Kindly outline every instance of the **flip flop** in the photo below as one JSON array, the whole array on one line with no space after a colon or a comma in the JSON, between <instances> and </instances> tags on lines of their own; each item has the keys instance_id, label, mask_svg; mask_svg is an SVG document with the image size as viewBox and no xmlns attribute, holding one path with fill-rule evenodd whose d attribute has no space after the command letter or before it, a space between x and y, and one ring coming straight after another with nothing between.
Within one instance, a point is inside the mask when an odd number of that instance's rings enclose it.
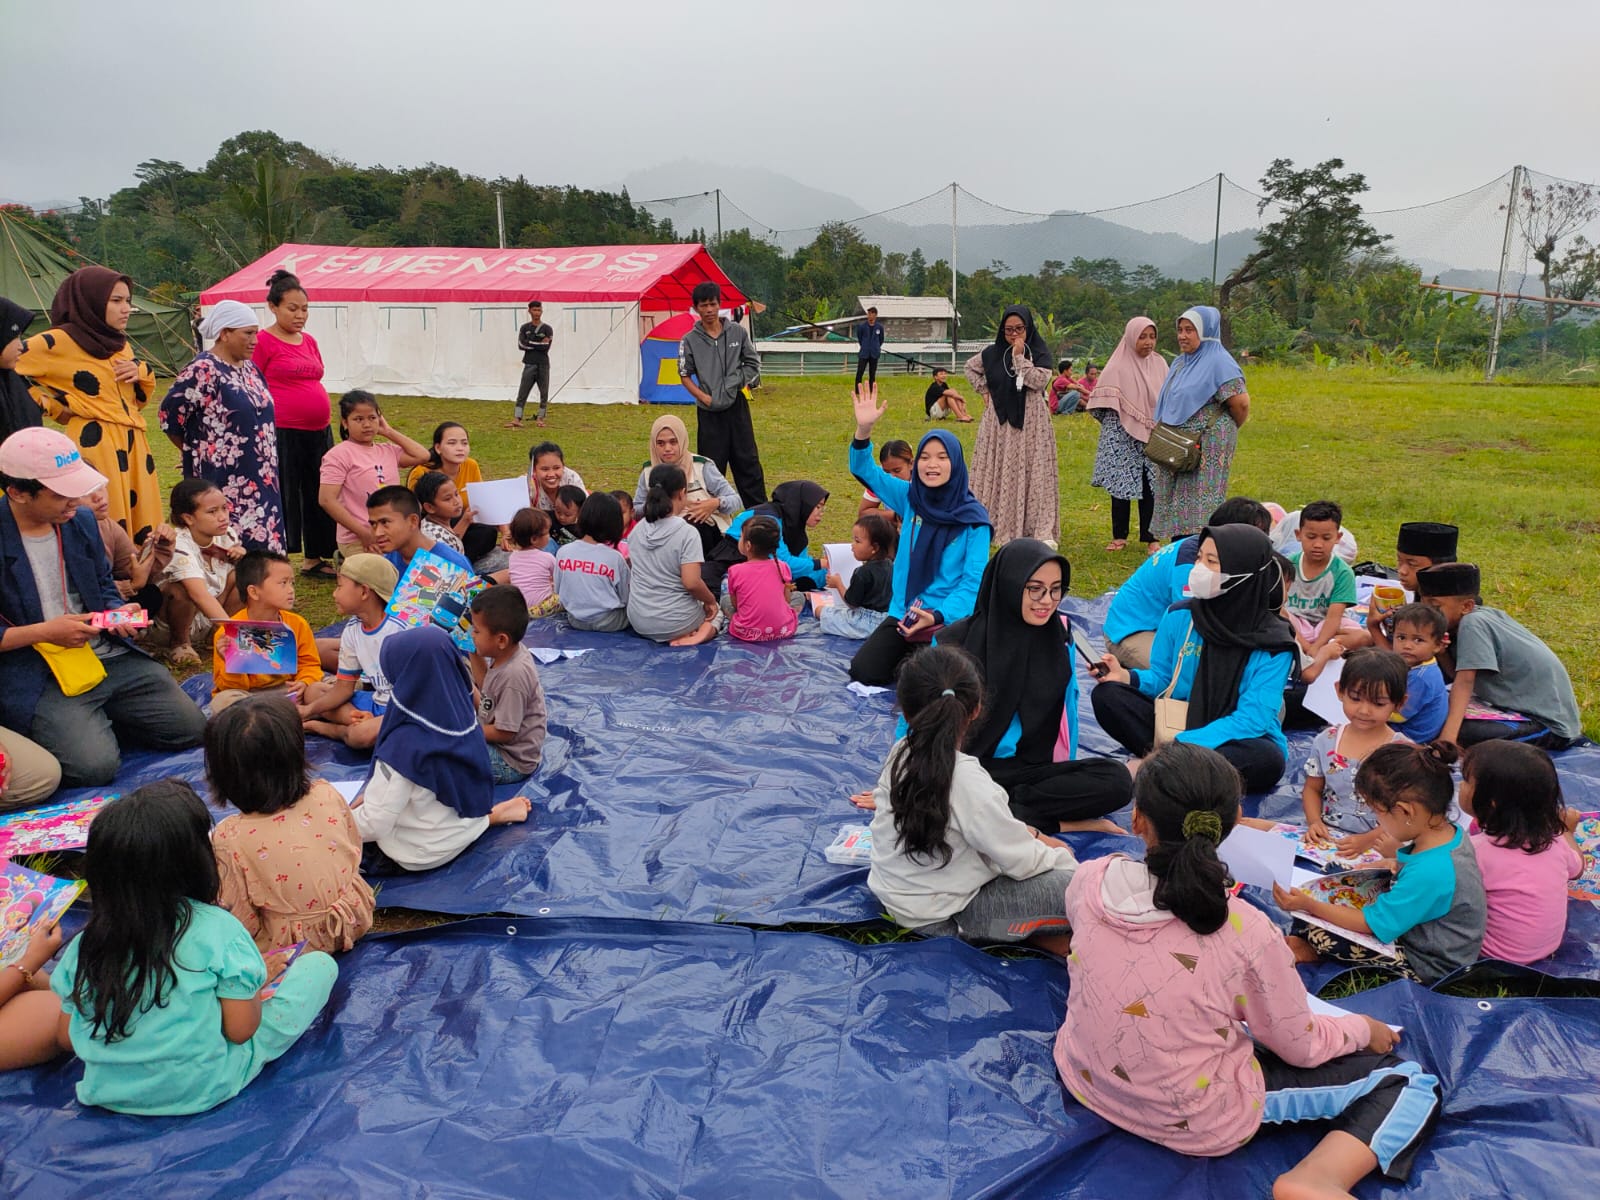
<instances>
[{"instance_id":1,"label":"flip flop","mask_svg":"<svg viewBox=\"0 0 1600 1200\"><path fill-rule=\"evenodd\" d=\"M523 421L517 420L513 420L505 423L504 427L510 429L520 429L524 427Z\"/></svg>"},{"instance_id":2,"label":"flip flop","mask_svg":"<svg viewBox=\"0 0 1600 1200\"><path fill-rule=\"evenodd\" d=\"M1125 549L1128 543L1126 539L1115 539L1107 544L1105 548L1107 552L1119 552Z\"/></svg>"},{"instance_id":3,"label":"flip flop","mask_svg":"<svg viewBox=\"0 0 1600 1200\"><path fill-rule=\"evenodd\" d=\"M338 576L337 568L328 562L324 561L312 568L303 568L299 573L303 577L327 580L336 580Z\"/></svg>"}]
</instances>

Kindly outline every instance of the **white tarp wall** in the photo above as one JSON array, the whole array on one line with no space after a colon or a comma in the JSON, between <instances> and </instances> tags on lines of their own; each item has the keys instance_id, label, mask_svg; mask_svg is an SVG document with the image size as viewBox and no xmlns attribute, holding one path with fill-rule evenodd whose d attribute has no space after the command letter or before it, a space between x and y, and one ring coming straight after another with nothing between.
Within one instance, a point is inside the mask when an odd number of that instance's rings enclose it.
<instances>
[{"instance_id":1,"label":"white tarp wall","mask_svg":"<svg viewBox=\"0 0 1600 1200\"><path fill-rule=\"evenodd\" d=\"M387 395L508 401L516 397L523 364L517 345L517 331L527 319L526 308L510 304L476 303L407 304L383 302L319 303L312 299L306 330L316 339L325 364L324 384L333 396L356 387ZM640 341L644 333L637 302L608 301L577 304L546 302L542 320L553 328L550 389L552 403L637 403L640 380ZM252 305L265 329L274 321L264 304ZM529 400L537 405L537 388Z\"/></svg>"}]
</instances>

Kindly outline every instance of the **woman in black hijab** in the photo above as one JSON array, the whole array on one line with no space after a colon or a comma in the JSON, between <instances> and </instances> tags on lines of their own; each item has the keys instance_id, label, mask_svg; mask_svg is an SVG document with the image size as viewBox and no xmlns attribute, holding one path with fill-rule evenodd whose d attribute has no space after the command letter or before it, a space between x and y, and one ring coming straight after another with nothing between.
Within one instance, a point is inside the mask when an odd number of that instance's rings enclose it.
<instances>
[{"instance_id":1,"label":"woman in black hijab","mask_svg":"<svg viewBox=\"0 0 1600 1200\"><path fill-rule=\"evenodd\" d=\"M1216 749L1241 772L1247 792L1265 792L1277 784L1285 769L1287 747L1278 718L1294 659L1295 641L1288 623L1278 614L1283 602L1284 577L1267 536L1251 525L1223 525L1204 528L1188 587L1193 598L1172 607L1157 628L1149 670L1126 671L1111 654L1102 657L1103 679L1090 696L1100 726L1138 759L1156 745L1157 699L1168 696L1189 706L1174 739Z\"/></svg>"},{"instance_id":2,"label":"woman in black hijab","mask_svg":"<svg viewBox=\"0 0 1600 1200\"><path fill-rule=\"evenodd\" d=\"M1082 831L1126 832L1102 818L1126 805L1132 796L1131 777L1121 762L1103 758L1077 759L1079 693L1073 673L1068 627L1056 611L1071 579L1068 561L1037 539L1021 538L1005 544L985 568L973 615L940 631L937 644L961 646L978 660L986 687L979 714L967 732L965 748L1007 792L1013 814L1046 833Z\"/></svg>"},{"instance_id":3,"label":"woman in black hijab","mask_svg":"<svg viewBox=\"0 0 1600 1200\"><path fill-rule=\"evenodd\" d=\"M796 591L816 590L825 586L826 562L809 554L809 530L820 522L829 493L813 481L789 481L773 489L770 500L741 512L729 526L724 545L731 542L733 549L732 563L743 561L737 547L744 524L752 516L766 516L778 522L782 538L775 558L788 566ZM715 590L718 584L708 581L707 586ZM728 566L719 562L724 573ZM715 577L720 582L721 572Z\"/></svg>"},{"instance_id":4,"label":"woman in black hijab","mask_svg":"<svg viewBox=\"0 0 1600 1200\"><path fill-rule=\"evenodd\" d=\"M0 442L21 429L42 425L42 413L22 377L13 369L22 353L22 340L34 316L33 312L4 297L0 297Z\"/></svg>"},{"instance_id":5,"label":"woman in black hijab","mask_svg":"<svg viewBox=\"0 0 1600 1200\"><path fill-rule=\"evenodd\" d=\"M992 517L994 540L1002 545L1016 537L1035 537L1054 550L1059 539L1059 501L1056 441L1047 394L1052 375L1050 351L1035 327L1029 308L1018 305L1005 309L994 343L966 363L966 378L988 402L982 415L973 455L971 488Z\"/></svg>"}]
</instances>

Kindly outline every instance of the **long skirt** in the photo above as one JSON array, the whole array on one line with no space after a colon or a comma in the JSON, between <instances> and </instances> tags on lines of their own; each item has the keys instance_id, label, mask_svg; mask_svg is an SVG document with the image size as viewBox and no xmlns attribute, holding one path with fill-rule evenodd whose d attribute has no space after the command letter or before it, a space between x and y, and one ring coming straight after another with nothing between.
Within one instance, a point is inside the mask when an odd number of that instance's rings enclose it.
<instances>
[{"instance_id":1,"label":"long skirt","mask_svg":"<svg viewBox=\"0 0 1600 1200\"><path fill-rule=\"evenodd\" d=\"M1033 537L1056 545L1059 540L1059 484L1055 433L1047 407L1041 398L1031 392L1028 396L1021 430L1000 422L991 403L983 410L974 450L970 486L991 516L994 542L998 545L1019 537Z\"/></svg>"},{"instance_id":2,"label":"long skirt","mask_svg":"<svg viewBox=\"0 0 1600 1200\"><path fill-rule=\"evenodd\" d=\"M1173 539L1195 533L1204 527L1211 513L1226 497L1232 460L1237 443L1238 427L1215 400L1204 406L1179 428L1190 434L1204 433L1201 443L1201 463L1194 472L1175 474L1156 464L1152 464L1151 479L1155 505L1150 531L1159 539Z\"/></svg>"}]
</instances>

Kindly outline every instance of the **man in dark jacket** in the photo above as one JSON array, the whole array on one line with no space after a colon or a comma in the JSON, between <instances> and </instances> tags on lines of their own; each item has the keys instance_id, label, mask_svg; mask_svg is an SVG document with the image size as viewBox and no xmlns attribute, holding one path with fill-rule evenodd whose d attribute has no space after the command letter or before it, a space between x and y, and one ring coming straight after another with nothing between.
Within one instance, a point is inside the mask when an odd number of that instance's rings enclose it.
<instances>
[{"instance_id":1,"label":"man in dark jacket","mask_svg":"<svg viewBox=\"0 0 1600 1200\"><path fill-rule=\"evenodd\" d=\"M180 750L200 744L206 718L165 669L125 639L126 628L103 633L91 624L91 613L133 609L118 592L92 510L78 502L107 481L84 461L74 443L61 432L39 427L15 433L0 444L0 654L0 724L26 735L59 759L64 786L90 786L111 783L120 765L121 741L127 739L155 749ZM90 647L103 677L79 694L68 696L37 646Z\"/></svg>"},{"instance_id":2,"label":"man in dark jacket","mask_svg":"<svg viewBox=\"0 0 1600 1200\"><path fill-rule=\"evenodd\" d=\"M768 501L746 389L760 386L760 359L745 328L720 316L721 292L717 284L707 282L696 286L692 295L694 308L701 321L683 337L679 349L679 375L685 387L697 401L697 453L711 460L725 476L730 471L745 508Z\"/></svg>"},{"instance_id":3,"label":"man in dark jacket","mask_svg":"<svg viewBox=\"0 0 1600 1200\"><path fill-rule=\"evenodd\" d=\"M858 363L855 381L859 387L865 374L870 384L875 385L877 370L885 338L885 329L878 321L878 309L870 306L866 311L866 321L854 327L858 342Z\"/></svg>"}]
</instances>

